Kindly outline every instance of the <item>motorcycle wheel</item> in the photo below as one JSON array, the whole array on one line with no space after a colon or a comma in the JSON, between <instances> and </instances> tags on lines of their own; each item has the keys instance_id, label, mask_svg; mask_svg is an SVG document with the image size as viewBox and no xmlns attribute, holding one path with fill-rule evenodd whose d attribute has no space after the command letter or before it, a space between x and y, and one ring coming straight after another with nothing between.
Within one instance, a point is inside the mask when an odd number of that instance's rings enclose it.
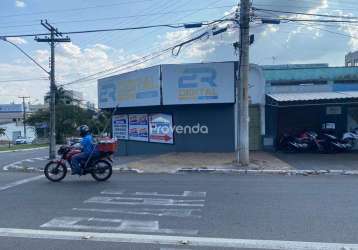
<instances>
[{"instance_id":1,"label":"motorcycle wheel","mask_svg":"<svg viewBox=\"0 0 358 250\"><path fill-rule=\"evenodd\" d=\"M64 164L56 162L48 162L44 169L44 173L47 179L53 182L58 182L65 178L65 177L67 173L67 168Z\"/></svg>"},{"instance_id":2,"label":"motorcycle wheel","mask_svg":"<svg viewBox=\"0 0 358 250\"><path fill-rule=\"evenodd\" d=\"M91 172L92 177L97 181L105 181L109 179L111 177L112 173L112 166L109 162L102 160L100 160L95 163Z\"/></svg>"}]
</instances>

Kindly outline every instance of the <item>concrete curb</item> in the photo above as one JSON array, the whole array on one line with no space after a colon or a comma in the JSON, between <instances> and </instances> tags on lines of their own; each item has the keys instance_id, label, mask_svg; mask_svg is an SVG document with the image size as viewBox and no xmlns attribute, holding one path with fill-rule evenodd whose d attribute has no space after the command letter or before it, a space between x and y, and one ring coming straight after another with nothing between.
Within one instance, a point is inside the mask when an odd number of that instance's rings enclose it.
<instances>
[{"instance_id":1,"label":"concrete curb","mask_svg":"<svg viewBox=\"0 0 358 250\"><path fill-rule=\"evenodd\" d=\"M315 175L358 175L358 170L268 170L256 170L234 169L221 169L199 168L183 168L177 170L176 173L219 173L226 174L257 175L299 175L308 176Z\"/></svg>"},{"instance_id":2,"label":"concrete curb","mask_svg":"<svg viewBox=\"0 0 358 250\"><path fill-rule=\"evenodd\" d=\"M38 147L34 148L22 149L9 150L5 151L0 151L0 154L3 153L20 152L23 151L31 151L43 149L48 148L48 146L44 146L46 147Z\"/></svg>"},{"instance_id":3,"label":"concrete curb","mask_svg":"<svg viewBox=\"0 0 358 250\"><path fill-rule=\"evenodd\" d=\"M261 170L239 169L229 169L207 168L181 168L176 170L170 171L159 171L147 172L139 169L135 169L127 167L113 167L113 173L123 173L146 174L187 174L192 173L215 174L226 174L249 175L279 175L292 176L296 175L305 176L331 175L338 176L336 175L353 176L358 176L358 170L285 170L267 169ZM2 171L15 172L43 172L43 168L39 168L18 166L10 167L8 169Z\"/></svg>"}]
</instances>

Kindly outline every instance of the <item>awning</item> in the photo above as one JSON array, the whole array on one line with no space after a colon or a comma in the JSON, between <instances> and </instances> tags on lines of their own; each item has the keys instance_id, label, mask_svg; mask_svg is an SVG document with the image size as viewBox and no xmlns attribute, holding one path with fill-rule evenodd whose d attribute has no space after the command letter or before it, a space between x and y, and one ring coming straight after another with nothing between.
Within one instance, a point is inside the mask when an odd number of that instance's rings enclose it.
<instances>
[{"instance_id":1,"label":"awning","mask_svg":"<svg viewBox=\"0 0 358 250\"><path fill-rule=\"evenodd\" d=\"M327 103L327 104L336 102L353 101L358 103L358 91L350 91L338 92L333 91L329 92L319 92L297 93L276 93L266 94L269 98L268 103L275 104L280 104L285 103L289 105L296 103L296 104L301 103Z\"/></svg>"},{"instance_id":2,"label":"awning","mask_svg":"<svg viewBox=\"0 0 358 250\"><path fill-rule=\"evenodd\" d=\"M348 91L346 92L320 92L298 93L280 93L268 94L266 95L270 97L276 101L281 102L302 101L326 100L343 99L358 98L358 91Z\"/></svg>"}]
</instances>

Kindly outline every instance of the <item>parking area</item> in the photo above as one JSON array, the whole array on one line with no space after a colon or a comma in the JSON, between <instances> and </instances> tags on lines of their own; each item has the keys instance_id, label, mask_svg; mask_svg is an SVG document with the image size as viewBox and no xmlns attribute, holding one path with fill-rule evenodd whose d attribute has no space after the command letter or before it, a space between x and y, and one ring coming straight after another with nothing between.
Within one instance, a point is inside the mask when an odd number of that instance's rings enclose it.
<instances>
[{"instance_id":1,"label":"parking area","mask_svg":"<svg viewBox=\"0 0 358 250\"><path fill-rule=\"evenodd\" d=\"M319 170L358 170L358 152L331 154L306 153L289 153L277 152L273 154L276 156L276 157L292 166L293 168L302 170L306 169Z\"/></svg>"}]
</instances>

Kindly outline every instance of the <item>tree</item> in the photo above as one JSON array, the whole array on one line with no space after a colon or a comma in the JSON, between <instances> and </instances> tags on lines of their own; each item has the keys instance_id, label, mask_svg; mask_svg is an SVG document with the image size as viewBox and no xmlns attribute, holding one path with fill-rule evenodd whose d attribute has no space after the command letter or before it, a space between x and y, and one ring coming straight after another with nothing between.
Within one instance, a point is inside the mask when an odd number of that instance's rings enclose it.
<instances>
[{"instance_id":1,"label":"tree","mask_svg":"<svg viewBox=\"0 0 358 250\"><path fill-rule=\"evenodd\" d=\"M108 117L104 114L96 114L96 112L92 110L83 109L77 105L74 105L71 99L65 92L64 88L58 88L56 91L56 105L55 109L56 115L56 139L58 143L64 143L66 137L75 136L77 127L83 124L88 124L92 130L94 134L99 134L103 130L105 125L104 122ZM39 124L48 123L50 115L48 108L47 110L41 110L31 115L27 120L27 124L31 125L36 127ZM70 104L67 104L66 101L69 101Z\"/></svg>"},{"instance_id":2,"label":"tree","mask_svg":"<svg viewBox=\"0 0 358 250\"><path fill-rule=\"evenodd\" d=\"M0 136L2 136L6 135L5 131L6 133L6 129L5 128L1 128L0 126Z\"/></svg>"}]
</instances>

